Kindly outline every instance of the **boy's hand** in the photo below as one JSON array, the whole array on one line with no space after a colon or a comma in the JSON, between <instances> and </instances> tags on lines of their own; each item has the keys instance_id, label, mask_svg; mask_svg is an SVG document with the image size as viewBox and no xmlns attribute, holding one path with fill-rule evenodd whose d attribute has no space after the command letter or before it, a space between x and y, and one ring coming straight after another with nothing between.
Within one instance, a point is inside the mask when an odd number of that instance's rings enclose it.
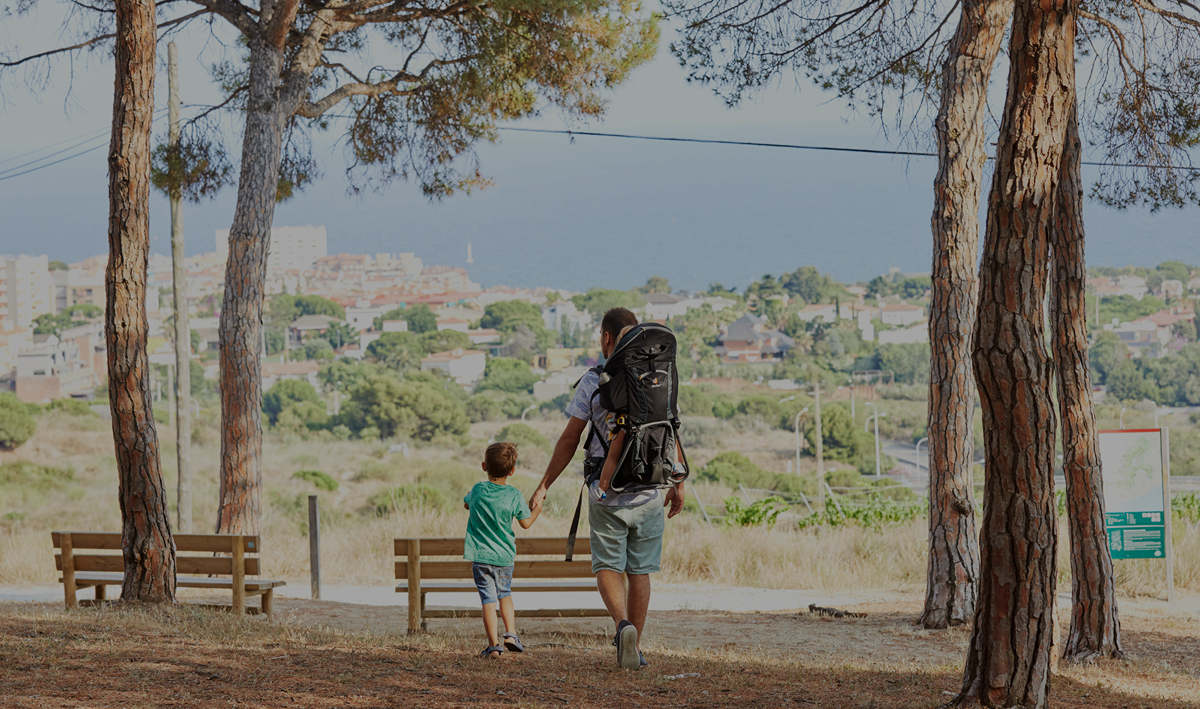
<instances>
[{"instance_id":1,"label":"boy's hand","mask_svg":"<svg viewBox=\"0 0 1200 709\"><path fill-rule=\"evenodd\" d=\"M531 496L528 502L530 508L539 507L541 506L547 495L548 489L540 483Z\"/></svg>"}]
</instances>

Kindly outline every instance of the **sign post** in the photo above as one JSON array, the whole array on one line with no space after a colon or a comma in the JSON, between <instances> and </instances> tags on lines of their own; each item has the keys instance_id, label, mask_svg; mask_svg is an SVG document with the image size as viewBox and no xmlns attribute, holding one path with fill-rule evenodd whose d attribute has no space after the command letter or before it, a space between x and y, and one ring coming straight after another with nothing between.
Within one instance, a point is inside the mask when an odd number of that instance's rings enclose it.
<instances>
[{"instance_id":1,"label":"sign post","mask_svg":"<svg viewBox=\"0 0 1200 709\"><path fill-rule=\"evenodd\" d=\"M1110 550L1113 559L1161 559L1166 562L1167 600L1173 602L1174 593L1169 468L1169 439L1167 429L1124 429L1098 432L1105 497L1106 519Z\"/></svg>"}]
</instances>

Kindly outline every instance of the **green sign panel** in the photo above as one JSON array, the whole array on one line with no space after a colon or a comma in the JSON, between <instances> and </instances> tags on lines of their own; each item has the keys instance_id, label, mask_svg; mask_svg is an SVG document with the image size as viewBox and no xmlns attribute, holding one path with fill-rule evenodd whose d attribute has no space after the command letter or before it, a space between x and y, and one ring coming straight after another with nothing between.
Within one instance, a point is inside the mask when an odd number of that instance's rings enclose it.
<instances>
[{"instance_id":1,"label":"green sign panel","mask_svg":"<svg viewBox=\"0 0 1200 709\"><path fill-rule=\"evenodd\" d=\"M1164 516L1161 512L1138 512L1136 513L1107 513L1106 518L1110 549L1113 559L1164 558L1166 544Z\"/></svg>"},{"instance_id":2,"label":"green sign panel","mask_svg":"<svg viewBox=\"0 0 1200 709\"><path fill-rule=\"evenodd\" d=\"M1106 522L1112 559L1161 559L1166 557L1168 545L1164 489L1167 475L1164 463L1164 433L1158 429L1127 430L1100 431L1099 440L1106 504Z\"/></svg>"}]
</instances>

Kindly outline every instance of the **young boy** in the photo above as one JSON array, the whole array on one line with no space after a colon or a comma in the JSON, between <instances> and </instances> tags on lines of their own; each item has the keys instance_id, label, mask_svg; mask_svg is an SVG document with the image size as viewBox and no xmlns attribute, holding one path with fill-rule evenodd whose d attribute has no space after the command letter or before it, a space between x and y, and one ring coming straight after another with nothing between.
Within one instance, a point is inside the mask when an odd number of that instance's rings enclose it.
<instances>
[{"instance_id":1,"label":"young boy","mask_svg":"<svg viewBox=\"0 0 1200 709\"><path fill-rule=\"evenodd\" d=\"M473 562L473 576L480 595L483 621L489 645L480 653L480 657L497 658L507 649L516 652L524 652L524 648L515 632L515 613L510 589L516 550L512 522L514 517L524 530L530 528L540 513L540 503L531 510L520 491L507 483L514 470L517 459L517 448L513 443L502 442L488 445L482 467L489 479L477 483L464 499L464 508L470 511L464 547L464 558ZM497 634L496 609L498 604L505 627L502 645Z\"/></svg>"}]
</instances>

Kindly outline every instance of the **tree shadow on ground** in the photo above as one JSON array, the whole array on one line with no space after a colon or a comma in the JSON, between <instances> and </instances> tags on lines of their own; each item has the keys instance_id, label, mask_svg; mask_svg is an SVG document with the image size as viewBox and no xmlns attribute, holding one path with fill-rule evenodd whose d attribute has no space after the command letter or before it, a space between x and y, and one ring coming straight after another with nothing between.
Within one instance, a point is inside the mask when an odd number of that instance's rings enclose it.
<instances>
[{"instance_id":1,"label":"tree shadow on ground","mask_svg":"<svg viewBox=\"0 0 1200 709\"><path fill-rule=\"evenodd\" d=\"M363 635L246 619L194 609L139 610L118 608L72 612L16 612L0 606L0 706L43 709L62 706L165 706L191 708L237 705L263 707L430 707L499 706L544 707L712 707L931 708L947 703L962 677L958 668L880 667L812 665L798 659L692 651L655 653L651 667L632 673L616 669L611 647L590 634L528 636L531 652L490 660L474 657L476 641L433 635ZM1152 699L1056 676L1050 707L1186 709L1196 705L1177 701Z\"/></svg>"}]
</instances>

